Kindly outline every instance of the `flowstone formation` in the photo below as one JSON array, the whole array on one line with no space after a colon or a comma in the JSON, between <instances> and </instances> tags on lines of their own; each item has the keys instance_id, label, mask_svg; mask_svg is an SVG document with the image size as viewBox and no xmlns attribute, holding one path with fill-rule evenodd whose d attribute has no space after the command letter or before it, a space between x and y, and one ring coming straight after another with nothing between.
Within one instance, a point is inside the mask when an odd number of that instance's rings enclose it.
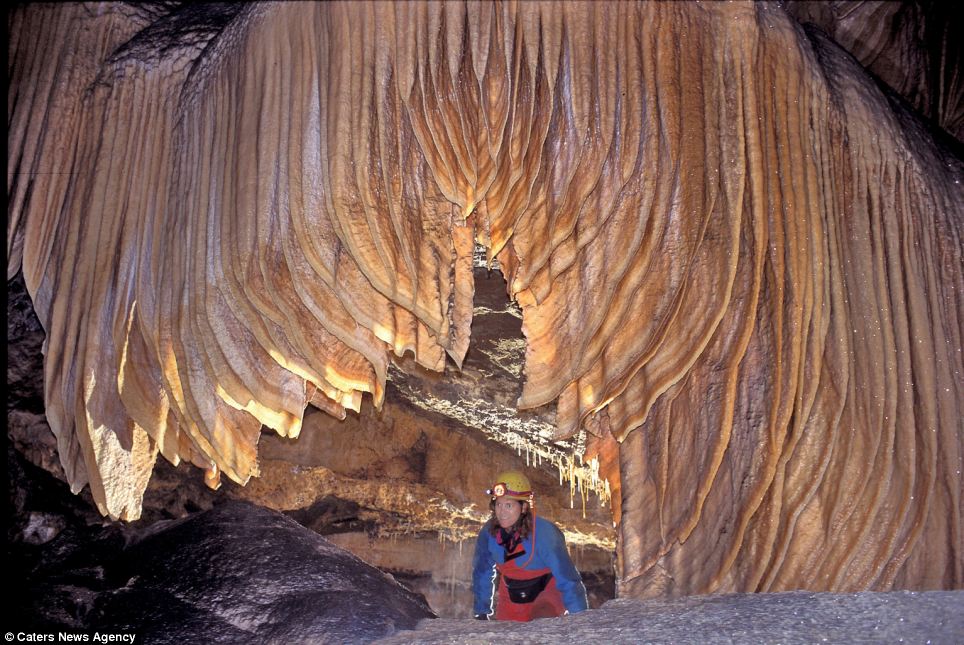
<instances>
[{"instance_id":1,"label":"flowstone formation","mask_svg":"<svg viewBox=\"0 0 964 645\"><path fill-rule=\"evenodd\" d=\"M130 523L107 523L110 529L144 532L163 522L217 507L230 500L244 500L284 514L422 594L436 615L457 618L472 615L471 561L476 534L489 514L485 492L495 472L524 468L538 491L537 512L552 519L561 529L586 586L591 608L613 598L615 533L607 501L587 491L560 485L560 472L549 459L537 464L546 447L535 433L551 426L551 409L534 411L495 439L447 413L458 407L489 411L485 419L507 418L521 387L517 374L522 362L521 320L508 302L500 273L477 268L472 340L461 371L449 370L443 375L420 371L421 377L394 373L386 388L386 400L380 411L369 405L341 421L309 406L298 439L281 438L266 429L259 443L260 475L243 487L228 481L216 491L206 488L196 469L175 468L163 460L156 465L143 498L141 519ZM56 459L56 441L44 419L41 345L44 336L19 278L8 284L8 426L11 460L7 462L13 511L8 538L14 559L22 562L23 613L48 627L65 620L74 625L88 624L85 617L102 587L104 575L91 565L113 548L99 529L81 527L101 524L87 489L79 496L55 492L65 476ZM556 454L569 458L574 446L552 444ZM416 387L430 396L410 399ZM64 558L65 544L77 555Z\"/></svg>"},{"instance_id":2,"label":"flowstone formation","mask_svg":"<svg viewBox=\"0 0 964 645\"><path fill-rule=\"evenodd\" d=\"M964 77L960 72L964 56L964 44L958 36L959 20L952 5L936 0L917 0L910 2L880 2L864 0L845 2L828 2L808 0L788 0L784 5L791 14L800 21L816 25L856 58L864 67L894 90L917 111L964 146Z\"/></svg>"},{"instance_id":3,"label":"flowstone formation","mask_svg":"<svg viewBox=\"0 0 964 645\"><path fill-rule=\"evenodd\" d=\"M526 344L520 409L556 404L554 440L588 432L587 453L611 487L619 534L619 594L639 596L793 589L953 588L964 584L961 493L964 344L964 169L899 102L890 99L845 52L771 3L574 3L561 4L272 3L237 6L29 5L10 15L8 279L20 269L45 333L45 408L66 476L75 492L88 484L102 514L135 519L157 455L202 467L212 487L224 476L242 484L257 474L261 425L296 438L309 402L339 419L368 401L380 408L393 356L436 372L464 360L472 318L474 245L482 244L505 272L509 295L520 305Z\"/></svg>"}]
</instances>

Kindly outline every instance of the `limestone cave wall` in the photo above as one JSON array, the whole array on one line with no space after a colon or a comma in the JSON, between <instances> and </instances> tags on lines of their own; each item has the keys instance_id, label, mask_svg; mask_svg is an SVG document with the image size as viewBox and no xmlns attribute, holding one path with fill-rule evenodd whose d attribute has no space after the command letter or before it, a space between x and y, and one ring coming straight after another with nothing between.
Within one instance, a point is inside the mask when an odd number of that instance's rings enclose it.
<instances>
[{"instance_id":1,"label":"limestone cave wall","mask_svg":"<svg viewBox=\"0 0 964 645\"><path fill-rule=\"evenodd\" d=\"M964 167L920 122L827 37L770 3L273 3L231 6L79 4L21 6L8 17L8 280L20 270L44 331L45 409L65 475L75 492L88 485L99 510L113 518L136 519L157 456L202 467L212 487L224 476L241 484L258 475L261 426L297 438L308 403L340 419L366 405L382 406L391 364L438 371L463 362L473 317L473 247L479 242L504 270L509 294L520 306L526 343L522 410L556 404L554 438L589 432L588 451L614 490L621 594L643 596L739 590L961 587L964 322Z\"/></svg>"}]
</instances>

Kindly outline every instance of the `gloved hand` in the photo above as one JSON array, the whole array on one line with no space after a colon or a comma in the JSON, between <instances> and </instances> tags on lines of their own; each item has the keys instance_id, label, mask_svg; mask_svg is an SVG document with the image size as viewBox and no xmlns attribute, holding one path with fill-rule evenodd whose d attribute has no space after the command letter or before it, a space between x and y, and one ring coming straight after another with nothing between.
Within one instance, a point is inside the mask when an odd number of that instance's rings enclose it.
<instances>
[{"instance_id":1,"label":"gloved hand","mask_svg":"<svg viewBox=\"0 0 964 645\"><path fill-rule=\"evenodd\" d=\"M477 620L488 620L490 619L488 614L477 614L473 617Z\"/></svg>"}]
</instances>

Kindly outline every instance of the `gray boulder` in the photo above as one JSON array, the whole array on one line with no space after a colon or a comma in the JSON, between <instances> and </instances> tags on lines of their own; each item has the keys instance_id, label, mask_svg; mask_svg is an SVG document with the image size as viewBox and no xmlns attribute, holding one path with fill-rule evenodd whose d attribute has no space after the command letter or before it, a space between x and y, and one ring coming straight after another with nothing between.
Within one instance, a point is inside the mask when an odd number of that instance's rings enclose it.
<instances>
[{"instance_id":1,"label":"gray boulder","mask_svg":"<svg viewBox=\"0 0 964 645\"><path fill-rule=\"evenodd\" d=\"M424 599L401 586L393 579L281 514L246 502L231 502L181 520L158 523L123 552L121 565L129 579L125 587L100 595L89 627L102 630L136 632L143 643L181 643L199 640L208 643L365 643L404 629L412 629L421 618L435 617Z\"/></svg>"}]
</instances>

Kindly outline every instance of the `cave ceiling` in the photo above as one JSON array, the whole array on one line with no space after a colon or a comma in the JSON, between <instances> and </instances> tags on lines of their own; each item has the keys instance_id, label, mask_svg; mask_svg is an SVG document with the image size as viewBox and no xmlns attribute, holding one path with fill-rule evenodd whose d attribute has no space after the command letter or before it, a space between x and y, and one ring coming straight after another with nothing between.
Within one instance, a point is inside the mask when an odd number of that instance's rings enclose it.
<instances>
[{"instance_id":1,"label":"cave ceiling","mask_svg":"<svg viewBox=\"0 0 964 645\"><path fill-rule=\"evenodd\" d=\"M262 427L292 440L300 435L309 403L339 420L384 405L389 378L402 397L507 440L520 418L529 426L527 449L559 466L581 451L594 486L609 484L618 525L620 593L639 596L735 590L961 587L964 325L964 169L949 135L960 137L963 89L945 27L913 39L914 16L880 3L789 3L790 10L850 44L859 62L813 26L801 26L777 3L411 3L271 3L242 5L114 4L21 5L8 18L8 280L20 271L44 332L44 407L65 476L75 493L87 485L100 512L116 519L136 519L157 457L202 468L208 485L257 477ZM496 391L482 373L463 368L478 317L477 248L500 270L523 336L480 345L517 380L519 391ZM851 19L855 13L894 27L865 34ZM879 85L860 64L902 89L905 99ZM921 65L942 70L922 81L912 70Z\"/></svg>"}]
</instances>

